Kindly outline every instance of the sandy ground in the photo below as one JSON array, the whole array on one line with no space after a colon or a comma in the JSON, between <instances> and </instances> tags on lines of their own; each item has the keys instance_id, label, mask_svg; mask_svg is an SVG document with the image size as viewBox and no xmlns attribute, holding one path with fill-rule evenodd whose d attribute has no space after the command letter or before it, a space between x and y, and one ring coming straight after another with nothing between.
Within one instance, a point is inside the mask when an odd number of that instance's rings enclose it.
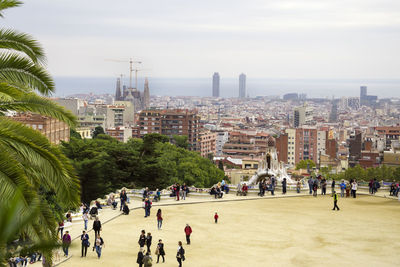
<instances>
[{"instance_id":1,"label":"sandy ground","mask_svg":"<svg viewBox=\"0 0 400 267\"><path fill-rule=\"evenodd\" d=\"M109 222L103 226L102 236L105 242L101 259L90 248L86 258L80 258L80 241L74 241L70 250L71 258L59 266L65 267L120 266L137 266L136 259L139 248L138 241L140 230L144 229L152 233L153 239L152 251L155 251L157 240L163 239L166 251L166 262L157 264L153 260L153 266L178 266L176 259L177 241L185 242L184 228L186 223L190 224L193 230L191 246L185 245L186 260L182 266L348 266L400 266L398 254L400 247L400 203L394 200L360 195L357 199L339 199L340 211L332 211L333 201L329 196L266 199L230 202L210 203L162 207L164 221L162 230L157 230L155 214L157 207L153 208L151 216L145 219L143 209L133 211L129 216L121 216ZM218 224L214 223L213 216L216 211L221 215ZM89 232L92 245L95 233Z\"/></svg>"}]
</instances>

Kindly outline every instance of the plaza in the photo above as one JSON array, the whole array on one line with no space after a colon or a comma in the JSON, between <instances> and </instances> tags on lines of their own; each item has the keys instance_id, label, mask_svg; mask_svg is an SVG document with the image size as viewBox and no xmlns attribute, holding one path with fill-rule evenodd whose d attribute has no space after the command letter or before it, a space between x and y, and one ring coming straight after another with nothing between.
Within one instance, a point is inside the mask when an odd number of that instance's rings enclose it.
<instances>
[{"instance_id":1,"label":"plaza","mask_svg":"<svg viewBox=\"0 0 400 267\"><path fill-rule=\"evenodd\" d=\"M95 266L137 266L136 259L139 249L138 240L140 232L143 228L152 234L153 238L152 248L153 266L157 265L154 253L159 238L165 243L166 262L157 264L161 266L177 266L176 256L177 242L182 241L187 256L183 266L336 266L398 266L397 254L400 248L398 238L400 234L399 205L398 201L388 198L359 195L356 199L350 198L339 199L340 211L332 211L333 201L329 195L315 198L304 194L300 196L292 193L284 197L237 197L230 194L223 199L227 201L193 198L182 201L164 200L159 204L163 206L153 205L150 218L145 218L143 209L135 209L127 216L114 217L120 212L107 209L100 214L103 225L102 236L105 242L101 258L97 260L97 255L89 247L86 259L80 257L80 239L74 240L70 249L71 257L58 266L88 267ZM187 222L193 228L192 245L185 245L185 235L183 230ZM164 220L162 230L157 230L156 213L158 208L162 209ZM73 238L78 236L82 228L75 223L71 230ZM216 211L220 217L218 224L214 223L213 216ZM89 235L92 243L95 235L90 230ZM135 200L131 206L139 206L139 201Z\"/></svg>"}]
</instances>

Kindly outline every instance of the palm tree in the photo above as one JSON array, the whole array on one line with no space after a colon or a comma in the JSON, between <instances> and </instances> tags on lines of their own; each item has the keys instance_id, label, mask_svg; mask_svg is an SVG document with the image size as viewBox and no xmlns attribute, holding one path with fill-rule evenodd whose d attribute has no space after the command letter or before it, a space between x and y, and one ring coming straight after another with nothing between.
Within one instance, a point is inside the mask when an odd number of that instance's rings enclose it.
<instances>
[{"instance_id":1,"label":"palm tree","mask_svg":"<svg viewBox=\"0 0 400 267\"><path fill-rule=\"evenodd\" d=\"M9 216L12 220L0 220L0 267L4 262L1 258L4 253L7 244L16 234L21 238L36 243L56 240L56 224L59 219L60 213L51 209L48 202L40 193L41 191L54 192L56 200L63 208L69 208L76 207L79 203L79 181L68 159L40 133L5 116L10 111L35 113L52 117L65 122L72 127L75 125L75 117L70 113L46 98L55 90L54 82L45 68L46 59L43 50L37 41L28 35L9 29L0 29L0 172L0 205L4 212L9 211L9 214L1 214L2 218ZM0 0L0 17L2 17L5 9L21 5L21 1L11 0ZM13 202L18 202L18 213L11 207ZM18 225L18 232L9 229L15 229ZM15 200L16 195L19 199Z\"/></svg>"}]
</instances>

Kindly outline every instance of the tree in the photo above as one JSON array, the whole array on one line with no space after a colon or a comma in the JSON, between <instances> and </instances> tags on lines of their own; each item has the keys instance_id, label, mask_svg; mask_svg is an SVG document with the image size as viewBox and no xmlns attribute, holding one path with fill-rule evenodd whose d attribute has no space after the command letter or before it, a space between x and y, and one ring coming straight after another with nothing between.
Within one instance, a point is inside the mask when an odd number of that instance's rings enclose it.
<instances>
[{"instance_id":1,"label":"tree","mask_svg":"<svg viewBox=\"0 0 400 267\"><path fill-rule=\"evenodd\" d=\"M301 160L296 166L296 168L297 170L302 169L307 169L311 170L312 168L316 167L316 165L314 161L308 159L306 160Z\"/></svg>"},{"instance_id":2,"label":"tree","mask_svg":"<svg viewBox=\"0 0 400 267\"><path fill-rule=\"evenodd\" d=\"M92 134L92 138L97 138L97 136L101 134L105 134L105 132L103 128L104 127L98 126L96 127L95 128Z\"/></svg>"},{"instance_id":3,"label":"tree","mask_svg":"<svg viewBox=\"0 0 400 267\"><path fill-rule=\"evenodd\" d=\"M189 144L188 141L188 136L184 135L173 135L173 141L176 146L181 148L188 149Z\"/></svg>"},{"instance_id":4,"label":"tree","mask_svg":"<svg viewBox=\"0 0 400 267\"><path fill-rule=\"evenodd\" d=\"M54 90L54 83L51 77L45 69L46 58L40 44L28 35L14 30L2 28L0 32L0 156L0 209L9 217L1 221L0 228L0 234L7 237L0 236L0 254L4 255L7 248L7 244L10 239L22 239L32 245L44 242L54 243L57 239L56 230L57 220L62 214L62 210L79 205L79 182L68 159L40 133L5 116L8 111L25 112L30 112L52 117L65 122L73 127L75 123L75 116L47 98ZM2 17L5 9L21 5L21 1L9 0L0 0L0 17ZM47 198L41 196L42 191L54 194L54 201L60 204L61 211L52 210ZM50 249L43 251L51 263ZM0 258L0 265L5 264Z\"/></svg>"}]
</instances>

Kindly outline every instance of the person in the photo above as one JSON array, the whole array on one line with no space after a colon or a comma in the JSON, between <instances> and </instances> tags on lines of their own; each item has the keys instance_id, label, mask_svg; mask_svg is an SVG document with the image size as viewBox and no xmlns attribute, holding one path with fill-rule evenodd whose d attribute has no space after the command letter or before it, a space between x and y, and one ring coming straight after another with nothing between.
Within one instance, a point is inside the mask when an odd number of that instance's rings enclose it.
<instances>
[{"instance_id":1,"label":"person","mask_svg":"<svg viewBox=\"0 0 400 267\"><path fill-rule=\"evenodd\" d=\"M146 243L146 239L145 230L143 230L142 229L141 234L139 238L138 243L141 249L142 248L143 248Z\"/></svg>"},{"instance_id":2,"label":"person","mask_svg":"<svg viewBox=\"0 0 400 267\"><path fill-rule=\"evenodd\" d=\"M86 257L87 252L87 248L90 246L89 239L89 235L85 232L87 231L83 231L82 235L81 236L81 257Z\"/></svg>"},{"instance_id":3,"label":"person","mask_svg":"<svg viewBox=\"0 0 400 267\"><path fill-rule=\"evenodd\" d=\"M348 183L346 183L346 198L350 197L350 186L352 186Z\"/></svg>"},{"instance_id":4,"label":"person","mask_svg":"<svg viewBox=\"0 0 400 267\"><path fill-rule=\"evenodd\" d=\"M186 237L187 244L190 245L190 236L192 232L192 228L188 225L190 224L186 224L186 228L185 226L184 230Z\"/></svg>"},{"instance_id":5,"label":"person","mask_svg":"<svg viewBox=\"0 0 400 267\"><path fill-rule=\"evenodd\" d=\"M376 178L375 177L373 184L373 194L375 194L378 190L380 187L380 185Z\"/></svg>"},{"instance_id":6,"label":"person","mask_svg":"<svg viewBox=\"0 0 400 267\"><path fill-rule=\"evenodd\" d=\"M87 212L85 212L84 214L83 212L82 218L84 222L84 229L87 230L87 228L89 217Z\"/></svg>"},{"instance_id":7,"label":"person","mask_svg":"<svg viewBox=\"0 0 400 267\"><path fill-rule=\"evenodd\" d=\"M89 213L91 218L95 218L98 214L98 210L97 207L93 206L90 210L90 211Z\"/></svg>"},{"instance_id":8,"label":"person","mask_svg":"<svg viewBox=\"0 0 400 267\"><path fill-rule=\"evenodd\" d=\"M72 217L71 212L69 212L66 214L66 218L67 222L72 222Z\"/></svg>"},{"instance_id":9,"label":"person","mask_svg":"<svg viewBox=\"0 0 400 267\"><path fill-rule=\"evenodd\" d=\"M102 207L99 201L97 201L96 199L95 204L98 209L102 209Z\"/></svg>"},{"instance_id":10,"label":"person","mask_svg":"<svg viewBox=\"0 0 400 267\"><path fill-rule=\"evenodd\" d=\"M125 204L127 200L127 198L126 191L124 190L122 190L120 194L120 199L121 203L120 207L120 211L122 211L123 207Z\"/></svg>"},{"instance_id":11,"label":"person","mask_svg":"<svg viewBox=\"0 0 400 267\"><path fill-rule=\"evenodd\" d=\"M147 197L148 199L149 191L148 187L146 187L143 192L142 197L143 195L143 199L144 201Z\"/></svg>"},{"instance_id":12,"label":"person","mask_svg":"<svg viewBox=\"0 0 400 267\"><path fill-rule=\"evenodd\" d=\"M215 223L218 223L218 219L219 217L217 213L216 211L214 217Z\"/></svg>"},{"instance_id":13,"label":"person","mask_svg":"<svg viewBox=\"0 0 400 267\"><path fill-rule=\"evenodd\" d=\"M151 202L147 197L145 200L145 216L143 217L147 217L150 216Z\"/></svg>"},{"instance_id":14,"label":"person","mask_svg":"<svg viewBox=\"0 0 400 267\"><path fill-rule=\"evenodd\" d=\"M321 195L326 195L326 192L327 182L325 178L322 178L321 181Z\"/></svg>"},{"instance_id":15,"label":"person","mask_svg":"<svg viewBox=\"0 0 400 267\"><path fill-rule=\"evenodd\" d=\"M157 217L157 226L159 230L161 230L163 219L162 217L162 213L161 209L158 209L156 217Z\"/></svg>"},{"instance_id":16,"label":"person","mask_svg":"<svg viewBox=\"0 0 400 267\"><path fill-rule=\"evenodd\" d=\"M117 203L115 199L115 195L113 194L112 193L110 202L113 209L114 211L117 207Z\"/></svg>"},{"instance_id":17,"label":"person","mask_svg":"<svg viewBox=\"0 0 400 267\"><path fill-rule=\"evenodd\" d=\"M373 194L373 185L374 181L372 178L369 182L368 187L369 185L369 193L372 194Z\"/></svg>"},{"instance_id":18,"label":"person","mask_svg":"<svg viewBox=\"0 0 400 267\"><path fill-rule=\"evenodd\" d=\"M343 179L342 182L340 185L341 192L341 196L343 199L345 192L346 189L346 185Z\"/></svg>"},{"instance_id":19,"label":"person","mask_svg":"<svg viewBox=\"0 0 400 267\"><path fill-rule=\"evenodd\" d=\"M67 232L63 235L62 240L62 249L63 247L64 256L68 257L68 253L69 247L71 243L71 236L69 235L69 231L65 231Z\"/></svg>"},{"instance_id":20,"label":"person","mask_svg":"<svg viewBox=\"0 0 400 267\"><path fill-rule=\"evenodd\" d=\"M259 196L263 197L265 193L264 185L265 187L264 182L265 181L260 181L259 184Z\"/></svg>"},{"instance_id":21,"label":"person","mask_svg":"<svg viewBox=\"0 0 400 267\"><path fill-rule=\"evenodd\" d=\"M100 232L102 229L101 223L98 217L99 216L96 216L95 221L93 223L93 229L95 233L95 238L97 238L97 235L101 233Z\"/></svg>"},{"instance_id":22,"label":"person","mask_svg":"<svg viewBox=\"0 0 400 267\"><path fill-rule=\"evenodd\" d=\"M357 184L356 180L354 180L352 184L351 191L353 198L356 198L356 193L358 185Z\"/></svg>"},{"instance_id":23,"label":"person","mask_svg":"<svg viewBox=\"0 0 400 267\"><path fill-rule=\"evenodd\" d=\"M218 197L218 198L222 198L223 197L223 193L220 187L218 186L217 185L216 194Z\"/></svg>"},{"instance_id":24,"label":"person","mask_svg":"<svg viewBox=\"0 0 400 267\"><path fill-rule=\"evenodd\" d=\"M176 255L177 259L178 263L179 263L179 267L183 266L182 265L182 261L186 260L185 259L185 251L182 246L182 242L180 240L178 243L177 257Z\"/></svg>"},{"instance_id":25,"label":"person","mask_svg":"<svg viewBox=\"0 0 400 267\"><path fill-rule=\"evenodd\" d=\"M313 196L316 197L317 197L317 194L318 184L316 180L313 185L313 193L314 191Z\"/></svg>"},{"instance_id":26,"label":"person","mask_svg":"<svg viewBox=\"0 0 400 267\"><path fill-rule=\"evenodd\" d=\"M334 179L333 178L331 185L331 191L332 195L335 190L335 183L336 183Z\"/></svg>"},{"instance_id":27,"label":"person","mask_svg":"<svg viewBox=\"0 0 400 267\"><path fill-rule=\"evenodd\" d=\"M146 240L147 252L151 252L151 249L150 249L152 242L152 237L150 232L148 232L147 235Z\"/></svg>"},{"instance_id":28,"label":"person","mask_svg":"<svg viewBox=\"0 0 400 267\"><path fill-rule=\"evenodd\" d=\"M276 184L276 180L274 176L271 177L271 182L270 187L271 195L274 195L274 192Z\"/></svg>"},{"instance_id":29,"label":"person","mask_svg":"<svg viewBox=\"0 0 400 267\"><path fill-rule=\"evenodd\" d=\"M137 260L138 265L139 263L139 267L142 267L143 265L143 259L144 257L143 252L143 248L141 247L138 253Z\"/></svg>"},{"instance_id":30,"label":"person","mask_svg":"<svg viewBox=\"0 0 400 267\"><path fill-rule=\"evenodd\" d=\"M57 234L60 232L60 239L62 239L63 235L64 226L64 222L62 221L60 221L59 224Z\"/></svg>"},{"instance_id":31,"label":"person","mask_svg":"<svg viewBox=\"0 0 400 267\"><path fill-rule=\"evenodd\" d=\"M101 255L102 247L104 246L104 242L101 236L100 237L100 233L98 233L98 234L95 241L95 249L99 259L100 259Z\"/></svg>"},{"instance_id":32,"label":"person","mask_svg":"<svg viewBox=\"0 0 400 267\"><path fill-rule=\"evenodd\" d=\"M161 192L160 192L158 188L157 187L154 198L152 199L156 202L160 201Z\"/></svg>"},{"instance_id":33,"label":"person","mask_svg":"<svg viewBox=\"0 0 400 267\"><path fill-rule=\"evenodd\" d=\"M159 263L159 259L161 255L164 264L165 260L165 254L164 245L161 239L159 239L159 241L157 245L157 248L155 253L157 256L157 263Z\"/></svg>"},{"instance_id":34,"label":"person","mask_svg":"<svg viewBox=\"0 0 400 267\"><path fill-rule=\"evenodd\" d=\"M297 182L296 189L297 193L300 193L301 187L301 183L299 179Z\"/></svg>"},{"instance_id":35,"label":"person","mask_svg":"<svg viewBox=\"0 0 400 267\"><path fill-rule=\"evenodd\" d=\"M246 183L244 183L242 189L243 195L245 195L246 197L248 190L248 185L247 187Z\"/></svg>"},{"instance_id":36,"label":"person","mask_svg":"<svg viewBox=\"0 0 400 267\"><path fill-rule=\"evenodd\" d=\"M309 194L311 195L313 190L314 180L313 182L313 177L311 176L308 181L309 189Z\"/></svg>"},{"instance_id":37,"label":"person","mask_svg":"<svg viewBox=\"0 0 400 267\"><path fill-rule=\"evenodd\" d=\"M181 184L177 183L175 188L176 192L176 200L179 201L180 191L180 185Z\"/></svg>"},{"instance_id":38,"label":"person","mask_svg":"<svg viewBox=\"0 0 400 267\"><path fill-rule=\"evenodd\" d=\"M184 182L181 188L182 194L182 200L186 200L187 191L187 187L185 183Z\"/></svg>"},{"instance_id":39,"label":"person","mask_svg":"<svg viewBox=\"0 0 400 267\"><path fill-rule=\"evenodd\" d=\"M287 181L285 177L282 182L282 194L286 194L287 190Z\"/></svg>"},{"instance_id":40,"label":"person","mask_svg":"<svg viewBox=\"0 0 400 267\"><path fill-rule=\"evenodd\" d=\"M152 259L151 255L149 251L147 251L143 259L144 267L151 267L152 265Z\"/></svg>"},{"instance_id":41,"label":"person","mask_svg":"<svg viewBox=\"0 0 400 267\"><path fill-rule=\"evenodd\" d=\"M340 210L337 204L338 199L338 195L337 195L336 191L333 191L332 195L334 202L334 206L332 210L335 210L337 207L337 210Z\"/></svg>"},{"instance_id":42,"label":"person","mask_svg":"<svg viewBox=\"0 0 400 267\"><path fill-rule=\"evenodd\" d=\"M127 204L125 202L123 209L123 214L125 215L129 215L130 211L130 210Z\"/></svg>"}]
</instances>

